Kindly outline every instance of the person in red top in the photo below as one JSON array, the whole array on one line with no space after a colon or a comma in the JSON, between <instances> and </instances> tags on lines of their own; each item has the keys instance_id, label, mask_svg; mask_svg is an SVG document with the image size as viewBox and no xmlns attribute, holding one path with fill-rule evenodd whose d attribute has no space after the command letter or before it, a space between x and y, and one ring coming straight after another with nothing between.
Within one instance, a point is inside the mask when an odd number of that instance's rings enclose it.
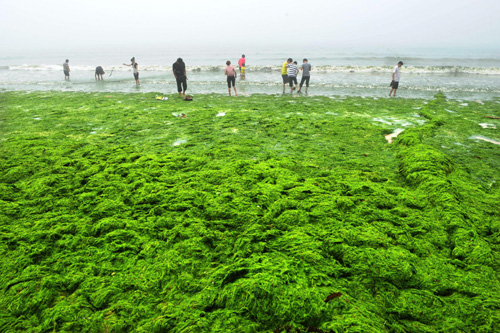
<instances>
[{"instance_id":1,"label":"person in red top","mask_svg":"<svg viewBox=\"0 0 500 333\"><path fill-rule=\"evenodd\" d=\"M243 68L245 63L246 65L246 61L244 53L241 58L240 58L238 62L240 72L240 76L242 74L241 72L242 68L242 66Z\"/></svg>"},{"instance_id":2,"label":"person in red top","mask_svg":"<svg viewBox=\"0 0 500 333\"><path fill-rule=\"evenodd\" d=\"M238 96L235 84L237 75L234 67L232 65L231 67L231 62L228 60L226 63L227 67L225 69L225 75L227 76L227 80L229 96L231 96L231 84L234 88L235 94L235 96Z\"/></svg>"}]
</instances>

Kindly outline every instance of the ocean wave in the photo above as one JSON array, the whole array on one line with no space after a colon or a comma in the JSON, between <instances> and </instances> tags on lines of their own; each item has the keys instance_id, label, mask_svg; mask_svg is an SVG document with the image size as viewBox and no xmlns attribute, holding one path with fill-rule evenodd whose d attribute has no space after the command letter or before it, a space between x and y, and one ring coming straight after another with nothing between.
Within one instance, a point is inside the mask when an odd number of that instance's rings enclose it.
<instances>
[{"instance_id":1,"label":"ocean wave","mask_svg":"<svg viewBox=\"0 0 500 333\"><path fill-rule=\"evenodd\" d=\"M441 74L454 75L461 74L484 75L500 75L500 67L476 67L454 66L404 66L402 72L412 74ZM336 66L322 65L324 66L313 66L313 72L318 73L389 73L393 71L393 66L356 66L352 65ZM62 71L62 65L48 65L44 64L38 65L28 65L24 65L4 66L0 66L0 70L21 71ZM215 66L211 65L193 65L185 67L188 72L223 72L225 67L224 65ZM281 65L256 65L247 67L247 72L276 72L281 71ZM172 72L172 66L168 65L145 65L139 67L139 71L152 72ZM106 72L115 71L131 71L130 67L121 65L117 66L103 66ZM84 71L95 72L95 66L78 65L70 67L72 71Z\"/></svg>"}]
</instances>

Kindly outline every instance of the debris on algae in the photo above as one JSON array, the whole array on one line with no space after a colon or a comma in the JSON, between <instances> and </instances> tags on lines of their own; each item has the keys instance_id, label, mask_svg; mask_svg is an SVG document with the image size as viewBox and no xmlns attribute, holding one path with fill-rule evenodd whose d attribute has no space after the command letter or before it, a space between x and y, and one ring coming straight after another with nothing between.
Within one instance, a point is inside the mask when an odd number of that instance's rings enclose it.
<instances>
[{"instance_id":1,"label":"debris on algae","mask_svg":"<svg viewBox=\"0 0 500 333\"><path fill-rule=\"evenodd\" d=\"M439 94L432 100L378 99L317 97L314 103L303 97L282 97L257 95L238 100L216 95L200 96L190 104L170 97L169 106L192 117L174 120L162 103L155 103L154 94L101 94L41 92L30 93L0 92L0 134L0 319L0 331L171 332L500 332L500 209L500 146L467 139L483 132L477 125L483 115L493 114L498 106L489 100L470 109ZM393 133L397 125L370 121L375 117L394 117L411 122L417 107L426 124L409 126L388 146L381 134ZM215 113L231 111L231 117L213 118ZM186 140L181 146L171 145L179 138ZM102 128L97 135L88 134L95 128ZM163 126L168 118L175 126ZM460 107L460 113L446 112Z\"/></svg>"}]
</instances>

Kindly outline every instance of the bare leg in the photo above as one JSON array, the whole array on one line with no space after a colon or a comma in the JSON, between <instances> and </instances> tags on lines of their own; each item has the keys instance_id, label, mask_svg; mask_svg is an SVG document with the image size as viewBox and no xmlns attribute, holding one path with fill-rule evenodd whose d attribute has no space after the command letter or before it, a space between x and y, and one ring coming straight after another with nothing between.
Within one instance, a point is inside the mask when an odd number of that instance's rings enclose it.
<instances>
[{"instance_id":1,"label":"bare leg","mask_svg":"<svg viewBox=\"0 0 500 333\"><path fill-rule=\"evenodd\" d=\"M235 96L238 96L236 86L234 86Z\"/></svg>"},{"instance_id":2,"label":"bare leg","mask_svg":"<svg viewBox=\"0 0 500 333\"><path fill-rule=\"evenodd\" d=\"M231 88L228 88L228 91L230 97L231 95Z\"/></svg>"}]
</instances>

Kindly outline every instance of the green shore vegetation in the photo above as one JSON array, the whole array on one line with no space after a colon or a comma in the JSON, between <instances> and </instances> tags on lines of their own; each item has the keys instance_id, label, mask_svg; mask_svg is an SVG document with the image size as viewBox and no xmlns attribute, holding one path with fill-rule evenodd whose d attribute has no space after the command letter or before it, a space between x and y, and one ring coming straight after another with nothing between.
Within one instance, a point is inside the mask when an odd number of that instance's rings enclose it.
<instances>
[{"instance_id":1,"label":"green shore vegetation","mask_svg":"<svg viewBox=\"0 0 500 333\"><path fill-rule=\"evenodd\" d=\"M457 332L500 332L500 144L499 100L466 103L450 100L439 93L433 100L272 96L231 97L216 95L195 96L194 102L184 102L173 95L167 100L156 100L156 94L45 92L1 92L0 101L0 332ZM391 144L383 136L404 129Z\"/></svg>"}]
</instances>

